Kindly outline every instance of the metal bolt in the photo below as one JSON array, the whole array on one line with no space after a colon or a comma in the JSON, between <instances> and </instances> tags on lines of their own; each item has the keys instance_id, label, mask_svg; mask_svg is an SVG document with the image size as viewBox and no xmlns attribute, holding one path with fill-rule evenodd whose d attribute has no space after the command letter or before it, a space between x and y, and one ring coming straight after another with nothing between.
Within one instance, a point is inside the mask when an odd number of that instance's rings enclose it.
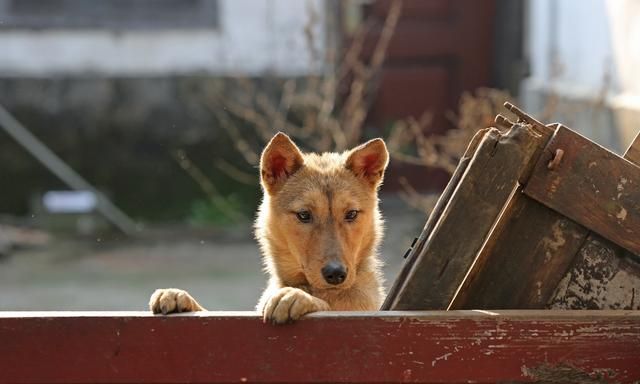
<instances>
[{"instance_id":1,"label":"metal bolt","mask_svg":"<svg viewBox=\"0 0 640 384\"><path fill-rule=\"evenodd\" d=\"M560 163L562 159L564 154L564 150L560 149L556 149L554 157L549 162L547 166L548 169L553 170L557 168Z\"/></svg>"}]
</instances>

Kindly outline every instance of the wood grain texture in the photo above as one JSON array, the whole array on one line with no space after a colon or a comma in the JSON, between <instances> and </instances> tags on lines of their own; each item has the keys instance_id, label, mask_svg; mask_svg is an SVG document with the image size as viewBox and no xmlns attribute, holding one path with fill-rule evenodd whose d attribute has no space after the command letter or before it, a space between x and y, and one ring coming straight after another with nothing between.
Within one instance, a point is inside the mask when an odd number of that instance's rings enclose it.
<instances>
[{"instance_id":1,"label":"wood grain texture","mask_svg":"<svg viewBox=\"0 0 640 384\"><path fill-rule=\"evenodd\" d=\"M637 165L640 166L640 131L627 150L624 157L628 160Z\"/></svg>"},{"instance_id":2,"label":"wood grain texture","mask_svg":"<svg viewBox=\"0 0 640 384\"><path fill-rule=\"evenodd\" d=\"M537 133L529 125L517 124L504 135L494 128L485 134L463 176L439 217L425 244L389 306L394 310L446 309L489 233L498 216L518 184L518 180L526 176L548 138Z\"/></svg>"},{"instance_id":3,"label":"wood grain texture","mask_svg":"<svg viewBox=\"0 0 640 384\"><path fill-rule=\"evenodd\" d=\"M586 237L588 230L554 211L518 192L513 199L486 243L451 304L450 309L491 308L495 309L506 308L533 309L546 307L556 288L567 272Z\"/></svg>"},{"instance_id":4,"label":"wood grain texture","mask_svg":"<svg viewBox=\"0 0 640 384\"><path fill-rule=\"evenodd\" d=\"M596 233L636 254L640 254L640 167L620 157L563 126L560 126L540 160L524 190L526 194ZM555 169L548 169L547 164L558 148L564 151L563 159Z\"/></svg>"},{"instance_id":5,"label":"wood grain texture","mask_svg":"<svg viewBox=\"0 0 640 384\"><path fill-rule=\"evenodd\" d=\"M346 313L316 314L291 325L277 327L262 323L255 313L205 313L164 317L157 317L136 313L3 313L0 318L0 383L188 383L269 382L325 382L342 383L407 382L440 383L549 382L630 383L640 378L640 312L636 311L449 311L410 313Z\"/></svg>"},{"instance_id":6,"label":"wood grain texture","mask_svg":"<svg viewBox=\"0 0 640 384\"><path fill-rule=\"evenodd\" d=\"M571 267L559 284L549 301L548 307L555 309L640 309L640 258L596 234L589 232L584 244L577 254ZM639 136L629 148L623 157L636 164L640 164L639 159L634 157L637 150L640 146Z\"/></svg>"},{"instance_id":7,"label":"wood grain texture","mask_svg":"<svg viewBox=\"0 0 640 384\"><path fill-rule=\"evenodd\" d=\"M414 246L410 251L402 268L389 291L380 310L390 310L401 288L414 265L435 225L444 210L457 186L465 172L479 144L490 128L486 128L478 131L473 137L467 147L447 185L439 197L437 202L430 214L429 217Z\"/></svg>"}]
</instances>

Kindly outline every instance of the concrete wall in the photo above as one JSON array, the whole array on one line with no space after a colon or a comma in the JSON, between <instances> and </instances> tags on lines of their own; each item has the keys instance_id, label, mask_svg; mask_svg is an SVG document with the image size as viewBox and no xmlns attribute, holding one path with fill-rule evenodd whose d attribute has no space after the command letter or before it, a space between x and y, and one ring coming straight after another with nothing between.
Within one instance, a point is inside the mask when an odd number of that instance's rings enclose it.
<instances>
[{"instance_id":1,"label":"concrete wall","mask_svg":"<svg viewBox=\"0 0 640 384\"><path fill-rule=\"evenodd\" d=\"M62 27L22 28L17 25L0 25L0 104L13 113L33 133L89 181L108 194L128 214L141 219L182 219L192 214L194 203L207 198L171 155L175 150L183 150L211 179L224 196L234 195L252 213L257 197L257 186L242 185L215 167L216 160L224 159L253 175L255 171L238 154L225 131L220 128L211 108L216 108L204 92L232 92L236 81L224 81L231 76L247 77L260 84L265 77L284 78L298 77L321 70L311 59L304 32L309 19L309 3L319 14L314 30L316 49L323 55L325 39L324 15L326 3L320 0L217 0L219 21L208 28L201 25L169 29L139 27L127 28L98 26L91 28L72 26ZM65 189L64 185L0 130L0 182L2 194L0 213L28 214L31 197L51 189ZM0 0L0 23L3 10L10 0Z\"/></svg>"},{"instance_id":2,"label":"concrete wall","mask_svg":"<svg viewBox=\"0 0 640 384\"><path fill-rule=\"evenodd\" d=\"M640 64L640 3L632 0L607 1L603 0L530 0L528 4L527 21L527 48L531 70L530 77L523 82L521 97L527 109L539 114L546 110L554 120L561 121L611 149L621 152L640 129L640 77L636 74ZM549 105L549 94L554 95L555 106Z\"/></svg>"},{"instance_id":3,"label":"concrete wall","mask_svg":"<svg viewBox=\"0 0 640 384\"><path fill-rule=\"evenodd\" d=\"M322 51L325 43L323 25L324 3L320 0L307 1L287 0L219 0L219 28L207 28L156 30L134 29L130 30L88 29L0 29L0 76L28 77L37 76L94 74L113 76L156 76L164 74L185 74L197 72L218 75L239 74L253 76L269 73L286 76L295 76L305 74L317 68L310 66L310 56L303 31L309 19L308 3L319 13L320 20L315 24L316 47Z\"/></svg>"}]
</instances>

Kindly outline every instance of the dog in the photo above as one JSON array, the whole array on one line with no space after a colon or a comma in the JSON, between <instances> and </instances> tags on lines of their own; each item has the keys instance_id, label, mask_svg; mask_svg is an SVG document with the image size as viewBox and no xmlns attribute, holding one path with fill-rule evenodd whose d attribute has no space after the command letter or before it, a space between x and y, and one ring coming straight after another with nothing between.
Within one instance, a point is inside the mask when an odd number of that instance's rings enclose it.
<instances>
[{"instance_id":1,"label":"dog","mask_svg":"<svg viewBox=\"0 0 640 384\"><path fill-rule=\"evenodd\" d=\"M378 205L378 192L390 157L383 139L374 139L344 153L303 153L285 133L278 133L270 141L261 154L260 170L263 199L258 211L255 227L255 235L261 249L265 268L269 275L268 285L261 296L256 308L266 322L281 324L293 321L308 313L319 311L369 311L379 309L385 295L377 250L383 235L383 221ZM206 310L185 291L172 288L155 290L149 304L153 313L188 312Z\"/></svg>"}]
</instances>

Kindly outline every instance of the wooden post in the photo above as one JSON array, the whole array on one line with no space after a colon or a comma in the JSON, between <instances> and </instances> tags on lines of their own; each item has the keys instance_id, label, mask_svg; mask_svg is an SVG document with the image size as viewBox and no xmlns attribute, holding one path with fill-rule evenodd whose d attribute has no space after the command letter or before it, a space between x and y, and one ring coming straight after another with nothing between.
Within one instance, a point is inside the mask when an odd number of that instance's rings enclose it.
<instances>
[{"instance_id":1,"label":"wooden post","mask_svg":"<svg viewBox=\"0 0 640 384\"><path fill-rule=\"evenodd\" d=\"M399 274L396 278L380 310L390 310L398 295L406 279L416 262L424 247L426 242L459 183L476 151L479 144L489 130L489 127L478 131L473 137L468 146L446 187L440 196L427 221L421 233L413 246L410 250L406 260Z\"/></svg>"},{"instance_id":2,"label":"wooden post","mask_svg":"<svg viewBox=\"0 0 640 384\"><path fill-rule=\"evenodd\" d=\"M437 221L406 276L394 289L393 297L385 303L387 308L398 310L403 309L447 309L466 273L473 263L486 238L490 233L497 219L519 185L519 181L526 179L532 167L549 137L547 133L539 132L528 124L515 124L507 133L502 134L496 129L489 130L484 136L446 205L439 216L432 215Z\"/></svg>"}]
</instances>

